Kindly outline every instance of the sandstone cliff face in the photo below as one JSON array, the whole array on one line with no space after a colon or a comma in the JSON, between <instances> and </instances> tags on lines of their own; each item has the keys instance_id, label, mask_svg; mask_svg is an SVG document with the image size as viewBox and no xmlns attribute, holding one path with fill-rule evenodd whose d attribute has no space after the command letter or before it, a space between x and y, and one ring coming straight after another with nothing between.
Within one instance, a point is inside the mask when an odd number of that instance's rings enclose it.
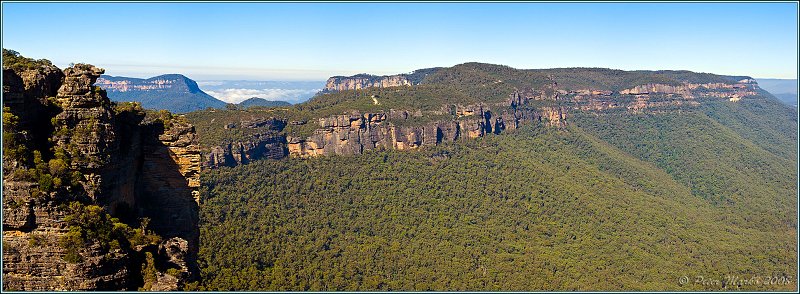
<instances>
[{"instance_id":1,"label":"sandstone cliff face","mask_svg":"<svg viewBox=\"0 0 800 294\"><path fill-rule=\"evenodd\" d=\"M411 149L469 138L476 138L491 134L497 134L533 121L561 128L568 123L570 110L598 112L617 109L633 113L644 112L663 112L678 107L693 107L700 104L696 99L713 98L723 98L735 102L749 95L756 95L757 86L753 80L742 80L737 82L723 83L644 84L617 92L591 88L572 90L559 89L557 82L546 83L541 89L517 89L503 103L464 105L443 105L440 111L402 110L391 110L386 112L366 113L354 113L318 118L318 128L309 136L297 136L281 133L282 126L271 129L266 133L253 135L249 139L214 147L206 156L205 164L210 167L232 166L267 157L277 159L287 156L306 157L325 155L355 155L371 150L397 149L402 150ZM379 87L414 85L404 75L384 76L357 75L350 77L333 77L328 80L326 92ZM438 117L431 120L427 116ZM416 123L421 119L424 123Z\"/></svg>"},{"instance_id":2,"label":"sandstone cliff face","mask_svg":"<svg viewBox=\"0 0 800 294\"><path fill-rule=\"evenodd\" d=\"M333 77L328 79L324 91L330 92L348 90L357 90L372 87L382 88L400 86L408 86L413 85L405 75L382 76L362 75L355 75L357 76L345 77Z\"/></svg>"},{"instance_id":3,"label":"sandstone cliff face","mask_svg":"<svg viewBox=\"0 0 800 294\"><path fill-rule=\"evenodd\" d=\"M21 160L4 156L3 202L3 288L21 290L113 290L136 289L141 262L137 252L123 248L105 252L95 243L87 243L79 252L81 262L67 262L60 241L69 228L65 220L68 212L64 205L71 201L100 205L113 215L121 217L149 217L153 219L151 228L167 240L187 243L183 262L188 277L196 254L197 232L197 189L199 185L200 152L191 126L175 121L166 132L160 122L143 122L144 115L131 112L117 113L103 91L92 85L104 70L89 65L79 64L61 71L54 67L18 72L4 69L4 106L19 118L18 131L24 135L20 137L31 151L40 151L45 162L59 152L71 159L66 171L79 173L79 185L47 190L38 182L20 174L33 167L30 158ZM160 283L160 287L176 289L184 277L171 284ZM183 221L164 220L163 214ZM165 255L158 255L162 259L170 259Z\"/></svg>"},{"instance_id":4,"label":"sandstone cliff face","mask_svg":"<svg viewBox=\"0 0 800 294\"><path fill-rule=\"evenodd\" d=\"M633 88L620 91L620 94L625 95L637 95L654 93L677 94L689 98L694 97L691 93L689 87L686 85L678 85L678 86L658 84L648 84L646 85L640 85Z\"/></svg>"},{"instance_id":5,"label":"sandstone cliff face","mask_svg":"<svg viewBox=\"0 0 800 294\"><path fill-rule=\"evenodd\" d=\"M129 92L140 91L163 90L171 90L174 92L180 91L191 92L196 92L201 91L196 83L185 76L178 74L169 74L145 79L119 77L103 76L98 78L94 85L98 86L110 92Z\"/></svg>"},{"instance_id":6,"label":"sandstone cliff face","mask_svg":"<svg viewBox=\"0 0 800 294\"><path fill-rule=\"evenodd\" d=\"M48 97L55 97L64 78L64 74L57 68L53 66L44 66L32 70L28 70L18 74L10 69L3 68L3 105L10 108L12 113L19 118L19 130L28 144L42 145L48 143L49 135L53 128L49 120L58 110L48 104ZM44 130L39 132L31 132L27 130ZM13 162L3 162L8 163L13 164Z\"/></svg>"},{"instance_id":7,"label":"sandstone cliff face","mask_svg":"<svg viewBox=\"0 0 800 294\"><path fill-rule=\"evenodd\" d=\"M742 80L737 82L723 83L644 84L617 92L591 88L572 90L559 89L559 85L554 81L544 84L541 89L516 89L505 102L492 104L454 105L443 105L440 111L399 110L371 113L354 113L318 118L317 127L310 136L298 136L281 133L283 126L272 128L267 132L252 135L249 139L214 147L205 157L205 164L210 167L240 165L260 158L307 157L326 155L355 155L371 150L397 149L402 150L411 149L469 138L476 138L491 134L498 134L530 122L542 122L548 126L563 127L568 123L570 110L598 112L617 109L633 113L644 112L663 112L678 107L693 107L700 104L696 99L713 98L723 98L735 102L749 95L756 95L757 86L753 80ZM328 80L325 92L381 87L413 85L407 75L385 76L358 75L349 77L333 77ZM249 127L244 121L240 127ZM425 119L433 115L436 119Z\"/></svg>"},{"instance_id":8,"label":"sandstone cliff face","mask_svg":"<svg viewBox=\"0 0 800 294\"><path fill-rule=\"evenodd\" d=\"M213 147L204 157L205 166L210 167L232 166L249 163L254 160L264 158L278 159L288 156L304 158L327 155L357 155L372 150L408 150L450 142L462 139L472 139L515 129L526 123L541 122L547 125L559 127L566 125L567 117L567 109L561 106L543 107L530 107L529 102L535 100L546 100L551 104L559 99L554 91L550 96L544 93L529 90L512 93L506 101L490 105L486 104L464 105L443 105L440 111L402 110L391 110L387 112L363 113L355 111L349 114L337 115L317 119L317 127L310 136L300 137L282 132L287 122L273 118L262 121L259 125L249 121L243 121L239 125L244 128L260 128L263 132L252 135L248 139ZM427 116L436 116L423 123L416 123L411 120L423 119Z\"/></svg>"},{"instance_id":9,"label":"sandstone cliff face","mask_svg":"<svg viewBox=\"0 0 800 294\"><path fill-rule=\"evenodd\" d=\"M641 85L620 91L621 95L637 95L660 94L672 94L677 95L686 99L691 99L701 97L736 98L736 101L746 96L756 95L755 91L757 87L754 81L747 79L734 83L707 83L703 84L685 83L678 85L651 84Z\"/></svg>"},{"instance_id":10,"label":"sandstone cliff face","mask_svg":"<svg viewBox=\"0 0 800 294\"><path fill-rule=\"evenodd\" d=\"M80 252L85 262L77 263L64 262L65 250L57 243L68 230L64 219L67 213L52 202L39 201L37 196L30 194L35 183L20 181L4 181L3 194L4 217L3 230L3 290L107 290L127 288L129 273L127 265L130 261L127 255L116 253L104 254L92 247L88 247Z\"/></svg>"},{"instance_id":11,"label":"sandstone cliff face","mask_svg":"<svg viewBox=\"0 0 800 294\"><path fill-rule=\"evenodd\" d=\"M185 258L181 262L192 275L196 275L196 260L199 247L199 197L201 158L200 148L196 141L194 127L186 122L174 122L165 130L163 125L156 123L145 125L143 133L141 166L136 178L137 209L141 210L141 215L150 219L150 227L164 239L186 243L186 252L181 255Z\"/></svg>"},{"instance_id":12,"label":"sandstone cliff face","mask_svg":"<svg viewBox=\"0 0 800 294\"><path fill-rule=\"evenodd\" d=\"M559 94L568 102L570 108L587 111L602 111L614 109L620 109L634 113L643 112L663 112L670 108L681 107L695 107L702 103L697 99L726 99L732 102L737 102L746 97L757 95L758 85L751 79L746 79L733 83L685 83L677 85L653 84L640 85L617 92L588 89L574 91L558 90Z\"/></svg>"},{"instance_id":13,"label":"sandstone cliff face","mask_svg":"<svg viewBox=\"0 0 800 294\"><path fill-rule=\"evenodd\" d=\"M168 79L136 80L137 81L127 80L112 80L105 78L99 78L95 84L105 89L122 92L138 90L168 89L179 83L176 80Z\"/></svg>"},{"instance_id":14,"label":"sandstone cliff face","mask_svg":"<svg viewBox=\"0 0 800 294\"><path fill-rule=\"evenodd\" d=\"M286 157L286 138L278 133L271 132L253 135L250 140L239 142L233 142L220 146L215 146L206 156L205 165L213 167L242 165L261 158L278 159Z\"/></svg>"},{"instance_id":15,"label":"sandstone cliff face","mask_svg":"<svg viewBox=\"0 0 800 294\"><path fill-rule=\"evenodd\" d=\"M383 150L390 149L405 150L455 141L459 139L472 139L491 134L499 134L507 130L518 128L521 124L542 121L549 125L564 126L566 119L566 110L562 107L537 109L520 107L529 103L528 99L514 92L506 102L491 106L487 105L455 106L455 118L434 121L418 125L393 124L389 118L404 120L416 115L407 112L353 113L349 115L341 115L318 119L320 128L309 137L304 138L288 136L288 155L298 157L310 157L324 155L357 155L369 150ZM491 109L497 109L497 113Z\"/></svg>"},{"instance_id":16,"label":"sandstone cliff face","mask_svg":"<svg viewBox=\"0 0 800 294\"><path fill-rule=\"evenodd\" d=\"M229 142L221 146L214 146L209 153L205 155L204 165L210 167L233 166L250 163L251 161L263 158L276 159L284 158L287 154L286 137L280 133L286 125L285 121L273 118L268 119L243 120L240 124L240 128L258 129L258 132L249 136L249 139L235 142Z\"/></svg>"},{"instance_id":17,"label":"sandstone cliff face","mask_svg":"<svg viewBox=\"0 0 800 294\"><path fill-rule=\"evenodd\" d=\"M60 87L65 77L64 73L54 66L45 66L32 70L28 70L21 73L20 77L24 84L23 95L27 97L41 100L43 98L55 96Z\"/></svg>"},{"instance_id":18,"label":"sandstone cliff face","mask_svg":"<svg viewBox=\"0 0 800 294\"><path fill-rule=\"evenodd\" d=\"M55 124L56 132L53 137L56 147L63 148L73 159L71 168L81 172L85 178L82 182L84 189L93 201L103 201L107 199L97 199L111 181L105 180L113 170L106 169L117 158L112 158L119 154L119 145L118 134L112 112L110 101L103 97L103 93L91 85L104 71L93 66L83 64L79 64L64 70L65 76L64 82L59 89L56 98L57 104L62 110L55 117Z\"/></svg>"}]
</instances>

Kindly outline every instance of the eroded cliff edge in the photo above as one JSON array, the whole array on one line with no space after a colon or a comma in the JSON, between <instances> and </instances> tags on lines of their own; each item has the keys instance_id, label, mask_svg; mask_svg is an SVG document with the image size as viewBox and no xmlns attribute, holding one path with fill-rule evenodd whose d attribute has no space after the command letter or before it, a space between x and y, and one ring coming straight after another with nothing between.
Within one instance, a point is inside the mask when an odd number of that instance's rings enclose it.
<instances>
[{"instance_id":1,"label":"eroded cliff edge","mask_svg":"<svg viewBox=\"0 0 800 294\"><path fill-rule=\"evenodd\" d=\"M569 122L570 112L609 113L662 113L694 109L705 103L737 103L743 99L756 99L763 93L751 78L667 71L661 72L601 72L600 76L612 81L619 76L630 76L612 84L595 82L590 74L593 70L571 69L567 78L557 76L547 70L535 71L515 70L492 65L466 64L447 69L427 69L408 74L381 76L361 74L349 77L338 76L330 78L325 89L307 104L311 111L330 108L338 111L318 111L325 114L299 119L292 114L281 117L278 111L254 113L235 121L226 121L224 133L238 132L246 135L228 139L222 144L212 143L204 153L204 164L209 167L234 166L262 158L305 157L328 155L353 155L375 150L397 149L405 150L504 132L532 122L561 127ZM503 76L515 81L505 81L499 76L469 76L488 66L493 73L506 71ZM416 104L423 107L386 107L381 103ZM358 107L361 111L351 110L347 107ZM381 109L374 111L363 111L368 108Z\"/></svg>"},{"instance_id":2,"label":"eroded cliff edge","mask_svg":"<svg viewBox=\"0 0 800 294\"><path fill-rule=\"evenodd\" d=\"M539 96L524 96L514 92L506 101L494 104L484 103L465 105L443 105L441 110L425 111L394 110L375 112L365 112L353 111L349 114L337 115L319 118L312 122L304 121L289 121L280 118L270 117L265 119L245 120L229 125L228 128L249 128L257 131L245 140L235 141L211 148L204 156L204 165L208 167L235 166L263 158L278 159L289 156L301 158L328 155L356 155L373 150L407 150L461 140L478 138L491 134L500 134L508 130L513 130L526 123L540 123L553 126L564 126L567 121L567 110L555 104L550 106L532 107L528 102L540 98ZM284 131L287 125L306 125L313 130L308 136L300 135Z\"/></svg>"},{"instance_id":3,"label":"eroded cliff edge","mask_svg":"<svg viewBox=\"0 0 800 294\"><path fill-rule=\"evenodd\" d=\"M326 85L322 92L325 93L349 90L356 90L370 88L382 88L402 86L410 86L420 84L425 77L436 72L440 68L427 68L417 70L411 73L384 76L380 76L368 74L360 74L352 76L335 76L330 78L326 81Z\"/></svg>"},{"instance_id":4,"label":"eroded cliff edge","mask_svg":"<svg viewBox=\"0 0 800 294\"><path fill-rule=\"evenodd\" d=\"M176 290L196 276L196 258L198 247L198 200L200 152L192 125L168 113L147 114L136 104L113 104L103 90L92 85L104 70L87 64L78 64L62 71L50 64L31 62L27 67L3 68L4 136L3 169L3 290Z\"/></svg>"}]
</instances>

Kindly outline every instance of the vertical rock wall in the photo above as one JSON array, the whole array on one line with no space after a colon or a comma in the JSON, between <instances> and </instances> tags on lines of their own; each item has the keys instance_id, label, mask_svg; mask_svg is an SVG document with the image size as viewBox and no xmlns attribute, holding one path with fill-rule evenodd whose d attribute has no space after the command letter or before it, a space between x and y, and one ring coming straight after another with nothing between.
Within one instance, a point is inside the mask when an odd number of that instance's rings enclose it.
<instances>
[{"instance_id":1,"label":"vertical rock wall","mask_svg":"<svg viewBox=\"0 0 800 294\"><path fill-rule=\"evenodd\" d=\"M379 88L402 86L408 86L413 85L405 75L381 76L365 75L359 75L348 77L332 77L327 80L324 91L331 92L349 90L358 90L372 87Z\"/></svg>"},{"instance_id":2,"label":"vertical rock wall","mask_svg":"<svg viewBox=\"0 0 800 294\"><path fill-rule=\"evenodd\" d=\"M529 93L513 92L508 100L494 105L444 105L441 110L429 113L441 117L449 113L452 117L444 119L436 119L423 123L405 122L412 119L424 117L422 110L412 111L392 110L388 112L368 113L354 112L350 114L318 118L318 127L310 136L304 137L281 134L286 123L273 119L264 120L258 127L271 126L264 131L240 142L233 142L214 147L205 156L204 165L209 167L232 166L244 164L256 159L265 158L279 159L286 156L301 157L309 157L325 155L356 155L371 150L385 150L390 149L405 150L451 142L461 139L471 139L515 129L526 123L539 122L554 126L565 126L567 117L566 108L559 106L530 107L529 100L543 100L546 93ZM242 121L241 127L256 127L253 122ZM558 97L549 97L550 102L554 102Z\"/></svg>"},{"instance_id":3,"label":"vertical rock wall","mask_svg":"<svg viewBox=\"0 0 800 294\"><path fill-rule=\"evenodd\" d=\"M400 121L422 115L396 111L385 113L354 113L350 115L341 115L318 119L320 127L311 136L304 138L288 136L287 145L289 155L299 157L307 157L323 155L349 155L360 154L367 150L380 149L396 149L400 150L413 149L426 145L434 145L466 138L472 139L491 134L499 134L505 131L518 128L521 124L533 122L543 122L549 125L562 126L566 124L566 109L559 106L534 108L525 107L531 98L515 93L511 94L508 101L491 106L482 104L477 105L455 106L454 111L455 119L438 120L417 125L397 125L390 122L389 117Z\"/></svg>"},{"instance_id":4,"label":"vertical rock wall","mask_svg":"<svg viewBox=\"0 0 800 294\"><path fill-rule=\"evenodd\" d=\"M198 248L199 229L199 200L200 150L195 138L194 127L187 123L181 122L174 122L166 131L161 124L148 124L144 129L142 165L137 178L137 204L140 214L151 219L150 228L166 239L176 237L180 238L188 242L189 253L187 257L190 264L194 262Z\"/></svg>"},{"instance_id":5,"label":"vertical rock wall","mask_svg":"<svg viewBox=\"0 0 800 294\"><path fill-rule=\"evenodd\" d=\"M26 175L28 170L34 168L30 154L21 161L4 155L3 202L3 290L135 290L140 282L141 259L133 249L116 249L106 252L95 243L88 243L78 251L80 262L65 262L66 251L59 243L69 228L65 219L69 213L65 205L72 201L98 205L113 215L126 219L134 218L130 227L138 227L137 217L153 217L151 228L163 238L158 258L168 260L186 270L193 270L197 247L197 214L200 160L200 154L192 126L178 120L168 123L166 131L160 121L143 122L144 114L134 112L116 112L104 91L92 85L103 70L90 65L78 64L63 71L51 66L17 72L5 68L3 85L4 107L20 119L15 129L22 144L28 147L28 152L39 151L45 163L60 151L70 159L67 171L80 173L79 187L67 186L43 192L40 183ZM172 277L159 272L158 289L176 289L184 277Z\"/></svg>"}]
</instances>

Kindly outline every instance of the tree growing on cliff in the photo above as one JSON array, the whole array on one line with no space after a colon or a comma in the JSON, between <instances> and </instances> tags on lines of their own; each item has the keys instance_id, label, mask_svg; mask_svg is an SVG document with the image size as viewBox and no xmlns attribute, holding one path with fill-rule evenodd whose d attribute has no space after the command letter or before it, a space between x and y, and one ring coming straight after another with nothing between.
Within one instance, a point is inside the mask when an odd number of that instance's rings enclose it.
<instances>
[{"instance_id":1,"label":"tree growing on cliff","mask_svg":"<svg viewBox=\"0 0 800 294\"><path fill-rule=\"evenodd\" d=\"M95 205L86 205L76 201L68 205L69 214L64 218L68 225L68 233L61 238L60 245L67 253L63 260L70 262L80 262L81 258L79 252L91 244L96 244L106 252L110 250L136 250L142 246L158 244L161 240L159 236L146 229L148 220L144 219L140 228L134 229L107 213L102 207Z\"/></svg>"},{"instance_id":2,"label":"tree growing on cliff","mask_svg":"<svg viewBox=\"0 0 800 294\"><path fill-rule=\"evenodd\" d=\"M145 261L142 265L141 270L141 274L143 278L144 282L143 286L138 289L141 291L148 291L152 290L153 285L158 281L157 271L155 267L155 262L153 256L151 252L145 252Z\"/></svg>"},{"instance_id":3,"label":"tree growing on cliff","mask_svg":"<svg viewBox=\"0 0 800 294\"><path fill-rule=\"evenodd\" d=\"M18 127L19 117L11 113L10 107L3 107L3 156L16 161L22 164L26 164L28 159L29 150L24 143L24 139L23 134L19 132Z\"/></svg>"},{"instance_id":4,"label":"tree growing on cliff","mask_svg":"<svg viewBox=\"0 0 800 294\"><path fill-rule=\"evenodd\" d=\"M52 66L52 64L49 60L45 59L38 59L38 60L22 56L19 52L3 48L2 51L3 67L11 69L17 72L30 69L34 69L43 66Z\"/></svg>"}]
</instances>

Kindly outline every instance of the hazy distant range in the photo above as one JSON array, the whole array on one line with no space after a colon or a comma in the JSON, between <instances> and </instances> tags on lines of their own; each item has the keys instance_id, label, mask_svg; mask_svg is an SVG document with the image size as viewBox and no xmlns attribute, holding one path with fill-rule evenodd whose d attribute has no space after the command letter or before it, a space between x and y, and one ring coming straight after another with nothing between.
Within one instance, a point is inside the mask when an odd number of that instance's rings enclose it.
<instances>
[{"instance_id":1,"label":"hazy distant range","mask_svg":"<svg viewBox=\"0 0 800 294\"><path fill-rule=\"evenodd\" d=\"M285 101L294 104L303 102L312 97L325 86L325 81L263 81L241 80L207 80L197 82L200 88L213 97L229 103L237 103L253 97L274 101ZM786 104L798 107L798 90L797 79L765 79L757 78L758 85L772 94Z\"/></svg>"},{"instance_id":2,"label":"hazy distant range","mask_svg":"<svg viewBox=\"0 0 800 294\"><path fill-rule=\"evenodd\" d=\"M786 104L797 107L798 103L798 79L766 79L756 78L757 82L761 88L769 92Z\"/></svg>"},{"instance_id":3,"label":"hazy distant range","mask_svg":"<svg viewBox=\"0 0 800 294\"><path fill-rule=\"evenodd\" d=\"M207 80L197 82L199 86L203 91L220 100L230 103L238 103L252 97L256 97L274 101L285 101L294 104L306 101L313 96L325 86L325 81L258 81L236 80Z\"/></svg>"},{"instance_id":4,"label":"hazy distant range","mask_svg":"<svg viewBox=\"0 0 800 294\"><path fill-rule=\"evenodd\" d=\"M285 101L294 104L303 102L312 97L325 86L325 81L263 81L241 80L207 80L196 82L203 91L220 100L230 103L237 103L253 97L274 101ZM758 78L757 81L760 87L766 90L788 105L798 106L798 92L797 79L764 79Z\"/></svg>"}]
</instances>

